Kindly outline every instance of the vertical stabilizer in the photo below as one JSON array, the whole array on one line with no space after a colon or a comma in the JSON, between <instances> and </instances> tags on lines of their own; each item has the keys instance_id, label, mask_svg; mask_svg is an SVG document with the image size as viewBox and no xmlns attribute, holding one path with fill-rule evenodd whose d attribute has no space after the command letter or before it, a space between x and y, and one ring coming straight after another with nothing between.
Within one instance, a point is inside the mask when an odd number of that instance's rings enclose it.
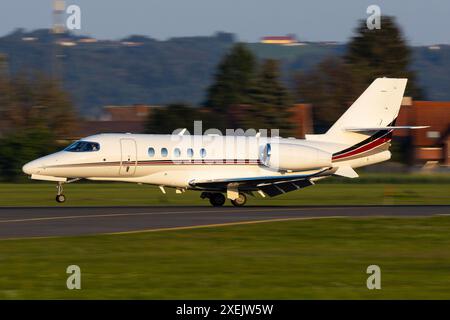
<instances>
[{"instance_id":1,"label":"vertical stabilizer","mask_svg":"<svg viewBox=\"0 0 450 320\"><path fill-rule=\"evenodd\" d=\"M335 142L345 144L354 144L364 140L370 135L370 133L352 132L345 129L358 127L361 128L382 128L391 125L397 117L407 83L407 79L382 78L377 78L349 108L333 125L325 134L317 135L307 135L306 139Z\"/></svg>"}]
</instances>

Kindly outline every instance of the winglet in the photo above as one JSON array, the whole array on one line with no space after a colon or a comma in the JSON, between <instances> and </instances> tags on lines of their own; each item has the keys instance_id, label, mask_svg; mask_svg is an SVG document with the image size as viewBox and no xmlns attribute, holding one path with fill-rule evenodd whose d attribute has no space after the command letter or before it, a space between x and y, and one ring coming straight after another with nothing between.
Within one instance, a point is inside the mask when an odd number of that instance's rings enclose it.
<instances>
[{"instance_id":1,"label":"winglet","mask_svg":"<svg viewBox=\"0 0 450 320\"><path fill-rule=\"evenodd\" d=\"M359 177L359 176L355 170L349 166L341 166L343 167L338 167L336 171L332 174L339 176L350 178L355 178Z\"/></svg>"}]
</instances>

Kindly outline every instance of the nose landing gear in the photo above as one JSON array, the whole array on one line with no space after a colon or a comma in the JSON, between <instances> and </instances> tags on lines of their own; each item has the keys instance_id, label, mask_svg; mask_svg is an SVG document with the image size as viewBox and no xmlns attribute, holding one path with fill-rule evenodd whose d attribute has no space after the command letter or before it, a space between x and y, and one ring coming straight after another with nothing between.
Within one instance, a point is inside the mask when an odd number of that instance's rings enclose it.
<instances>
[{"instance_id":1,"label":"nose landing gear","mask_svg":"<svg viewBox=\"0 0 450 320\"><path fill-rule=\"evenodd\" d=\"M60 194L62 195L57 195L56 197L56 201L59 203L64 203L66 199L65 196L66 195Z\"/></svg>"},{"instance_id":2,"label":"nose landing gear","mask_svg":"<svg viewBox=\"0 0 450 320\"><path fill-rule=\"evenodd\" d=\"M65 202L66 198L64 194L63 193L63 184L62 182L58 182L56 187L57 189L56 202L61 203Z\"/></svg>"}]
</instances>

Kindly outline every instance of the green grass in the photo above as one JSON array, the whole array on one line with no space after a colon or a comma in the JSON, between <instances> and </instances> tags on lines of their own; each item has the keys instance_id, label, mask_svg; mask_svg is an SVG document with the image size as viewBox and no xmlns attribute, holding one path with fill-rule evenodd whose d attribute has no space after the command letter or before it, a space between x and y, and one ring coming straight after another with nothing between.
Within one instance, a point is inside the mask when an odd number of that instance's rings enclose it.
<instances>
[{"instance_id":1,"label":"green grass","mask_svg":"<svg viewBox=\"0 0 450 320\"><path fill-rule=\"evenodd\" d=\"M46 239L10 240L0 241L0 299L26 298L63 299L67 298L160 299L360 299L450 299L450 216L428 218L348 218L274 222L248 225L117 235L109 235ZM65 288L67 265L78 264L82 272L82 289L70 291ZM373 264L380 265L382 290L367 290L366 285L366 267Z\"/></svg>"},{"instance_id":2,"label":"green grass","mask_svg":"<svg viewBox=\"0 0 450 320\"><path fill-rule=\"evenodd\" d=\"M387 205L404 204L450 204L450 183L432 181L428 182L417 182L413 180L407 183L396 181L389 183L374 183L363 179L362 183L318 183L317 185L272 198L261 198L257 193L255 197L249 197L248 205L376 205L383 204ZM174 189L167 188L167 195L162 194L158 188L146 185L141 185L121 183L73 183L65 186L65 193L68 201L63 205L72 206L106 205L209 205L208 200L201 200L198 192L187 192L183 194L175 194ZM57 205L54 199L56 192L54 184L32 182L20 184L0 184L0 206L50 206Z\"/></svg>"}]
</instances>

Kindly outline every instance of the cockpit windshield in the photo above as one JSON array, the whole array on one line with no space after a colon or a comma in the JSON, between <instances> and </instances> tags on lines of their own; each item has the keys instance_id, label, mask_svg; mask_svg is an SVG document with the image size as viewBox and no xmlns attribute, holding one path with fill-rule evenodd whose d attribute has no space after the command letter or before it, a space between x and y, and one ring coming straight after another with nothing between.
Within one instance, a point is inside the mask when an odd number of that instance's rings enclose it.
<instances>
[{"instance_id":1,"label":"cockpit windshield","mask_svg":"<svg viewBox=\"0 0 450 320\"><path fill-rule=\"evenodd\" d=\"M66 148L64 151L73 152L92 152L99 151L100 147L99 143L86 141L77 141Z\"/></svg>"}]
</instances>

